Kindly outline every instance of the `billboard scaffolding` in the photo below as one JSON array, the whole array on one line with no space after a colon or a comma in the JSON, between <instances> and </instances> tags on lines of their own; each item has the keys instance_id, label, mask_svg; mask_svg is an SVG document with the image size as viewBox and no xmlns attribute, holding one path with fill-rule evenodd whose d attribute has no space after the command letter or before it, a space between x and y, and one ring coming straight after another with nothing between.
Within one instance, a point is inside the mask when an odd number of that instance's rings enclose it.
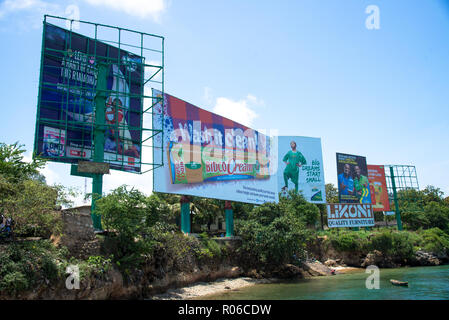
<instances>
[{"instance_id":1,"label":"billboard scaffolding","mask_svg":"<svg viewBox=\"0 0 449 320\"><path fill-rule=\"evenodd\" d=\"M156 88L164 93L164 37L118 27L84 21L76 21L45 14L43 24L43 31L39 88L34 149L34 154L52 161L72 164L71 173L75 175L93 178L92 196L92 213L95 208L95 199L102 195L102 175L112 169L141 174L163 165L152 158L153 138L162 134L162 130L153 129L151 123L152 110L159 98L153 97L151 89ZM101 221L93 213L92 217L95 229L101 229Z\"/></svg>"},{"instance_id":2,"label":"billboard scaffolding","mask_svg":"<svg viewBox=\"0 0 449 320\"><path fill-rule=\"evenodd\" d=\"M410 192L406 192L412 190L419 191L419 186L417 174L415 166L407 165L384 165L386 179L389 198L390 202L394 202L396 215L397 224L398 230L402 230L402 223L400 213L399 205L399 201L415 201L415 199L409 197Z\"/></svg>"}]
</instances>

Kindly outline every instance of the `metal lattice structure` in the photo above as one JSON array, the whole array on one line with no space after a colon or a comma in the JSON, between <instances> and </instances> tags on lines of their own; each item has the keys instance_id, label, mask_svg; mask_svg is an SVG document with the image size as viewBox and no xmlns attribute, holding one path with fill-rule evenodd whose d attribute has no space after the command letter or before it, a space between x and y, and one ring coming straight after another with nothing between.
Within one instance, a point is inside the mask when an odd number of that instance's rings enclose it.
<instances>
[{"instance_id":1,"label":"metal lattice structure","mask_svg":"<svg viewBox=\"0 0 449 320\"><path fill-rule=\"evenodd\" d=\"M415 166L407 165L385 165L385 173L388 191L389 195L393 193L390 168L393 168L393 173L395 180L395 184L397 192L404 190L411 190L409 189L419 190L419 186L417 174Z\"/></svg>"},{"instance_id":2,"label":"metal lattice structure","mask_svg":"<svg viewBox=\"0 0 449 320\"><path fill-rule=\"evenodd\" d=\"M108 168L142 174L163 165L162 160L156 162L153 158L154 138L163 132L152 128L153 108L162 98L152 96L152 88L164 93L164 38L160 36L118 27L84 21L77 21L55 16L44 15L38 103L34 149L34 154L52 161L72 164L71 173L73 175L92 178L92 218L95 229L101 230L101 222L98 216L94 215L96 199L102 195L102 174L110 172Z\"/></svg>"},{"instance_id":3,"label":"metal lattice structure","mask_svg":"<svg viewBox=\"0 0 449 320\"><path fill-rule=\"evenodd\" d=\"M415 166L407 165L384 165L385 174L388 192L390 203L394 203L395 210L398 229L402 231L402 223L400 214L399 203L400 200L410 201L414 201L416 199L410 199L406 197L409 193L405 191L414 190L419 191L419 186L417 174Z\"/></svg>"},{"instance_id":4,"label":"metal lattice structure","mask_svg":"<svg viewBox=\"0 0 449 320\"><path fill-rule=\"evenodd\" d=\"M152 87L164 92L164 37L118 27L84 21L76 21L50 15L46 15L44 19L38 104L35 140L35 153L51 161L75 163L80 160L108 162L112 168L137 173L145 173L163 164L152 159L153 137L162 134L161 130L153 130L151 126L152 109L159 97L152 97ZM105 132L105 150L103 160L95 156L95 130ZM54 34L61 33L61 28L65 31L64 40L56 47L49 40L51 30ZM45 154L43 145L48 142L52 143L55 150L59 150L56 157ZM43 127L58 129L60 134L44 134ZM51 75L60 76L59 83L55 87L55 82ZM99 98L103 98L104 105L98 106L99 102ZM75 68L84 69L77 75ZM79 25L75 33L74 24ZM131 158L133 165L127 166ZM111 73L114 79L111 87ZM108 121L108 117L118 120ZM104 116L96 117L104 112Z\"/></svg>"}]
</instances>

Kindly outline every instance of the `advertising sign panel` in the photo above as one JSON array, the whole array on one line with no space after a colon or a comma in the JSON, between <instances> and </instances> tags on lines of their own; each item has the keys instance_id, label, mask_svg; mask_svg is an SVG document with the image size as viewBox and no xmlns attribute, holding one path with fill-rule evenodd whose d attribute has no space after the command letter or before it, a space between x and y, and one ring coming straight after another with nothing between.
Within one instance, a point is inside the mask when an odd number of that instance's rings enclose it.
<instances>
[{"instance_id":1,"label":"advertising sign panel","mask_svg":"<svg viewBox=\"0 0 449 320\"><path fill-rule=\"evenodd\" d=\"M153 129L163 130L163 135L159 134L155 136L154 160L163 158L163 166L154 170L154 191L213 198L259 204L266 202L278 202L278 197L276 176L271 172L272 162L272 139L261 133L228 119L202 109L168 94L164 94L162 103L157 97L163 98L161 92L153 89L154 104Z\"/></svg>"},{"instance_id":2,"label":"advertising sign panel","mask_svg":"<svg viewBox=\"0 0 449 320\"><path fill-rule=\"evenodd\" d=\"M374 215L371 204L362 204L358 203L348 204L339 204L327 204L328 228L339 227L356 227L375 226Z\"/></svg>"},{"instance_id":3,"label":"advertising sign panel","mask_svg":"<svg viewBox=\"0 0 449 320\"><path fill-rule=\"evenodd\" d=\"M371 202L373 206L373 211L390 211L390 206L386 181L384 166L380 165L368 165L368 177L370 186L371 198Z\"/></svg>"},{"instance_id":4,"label":"advertising sign panel","mask_svg":"<svg viewBox=\"0 0 449 320\"><path fill-rule=\"evenodd\" d=\"M366 160L366 158L361 156L338 153L336 154L337 162L338 186L340 204L341 203L371 203L371 197Z\"/></svg>"},{"instance_id":5,"label":"advertising sign panel","mask_svg":"<svg viewBox=\"0 0 449 320\"><path fill-rule=\"evenodd\" d=\"M326 203L324 173L322 157L321 139L308 137L294 136L279 136L277 141L278 147L278 190L282 195L286 195L291 189L301 193L309 203Z\"/></svg>"},{"instance_id":6,"label":"advertising sign panel","mask_svg":"<svg viewBox=\"0 0 449 320\"><path fill-rule=\"evenodd\" d=\"M41 75L35 143L35 152L52 161L75 163L81 160L92 160L95 101L99 63L107 63L108 70L105 112L105 140L104 155L105 161L111 164L111 169L140 172L141 145L142 99L143 81L142 58L134 54L45 22Z\"/></svg>"}]
</instances>

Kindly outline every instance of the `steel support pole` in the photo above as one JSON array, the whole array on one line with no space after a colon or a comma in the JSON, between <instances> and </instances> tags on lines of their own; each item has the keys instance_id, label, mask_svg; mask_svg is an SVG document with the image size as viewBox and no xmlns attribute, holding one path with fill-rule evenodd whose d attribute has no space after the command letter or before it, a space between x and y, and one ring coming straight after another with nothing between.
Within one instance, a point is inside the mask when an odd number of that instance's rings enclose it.
<instances>
[{"instance_id":1,"label":"steel support pole","mask_svg":"<svg viewBox=\"0 0 449 320\"><path fill-rule=\"evenodd\" d=\"M106 101L107 79L109 69L107 64L103 63L99 63L98 67L97 90L95 101L95 114L93 138L94 147L93 162L103 162L104 160L105 127L105 109ZM93 174L92 187L92 194L91 215L94 229L97 231L102 231L101 219L100 215L95 214L96 202L102 196L103 174Z\"/></svg>"},{"instance_id":2,"label":"steel support pole","mask_svg":"<svg viewBox=\"0 0 449 320\"><path fill-rule=\"evenodd\" d=\"M225 201L225 205L226 225L226 237L233 237L234 235L234 220L233 213L232 202L230 201Z\"/></svg>"},{"instance_id":3,"label":"steel support pole","mask_svg":"<svg viewBox=\"0 0 449 320\"><path fill-rule=\"evenodd\" d=\"M395 204L395 211L396 213L397 227L400 232L402 229L402 225L400 213L398 200L395 182L394 171L392 166L390 166L390 172L392 187L393 191L393 195Z\"/></svg>"},{"instance_id":4,"label":"steel support pole","mask_svg":"<svg viewBox=\"0 0 449 320\"><path fill-rule=\"evenodd\" d=\"M181 203L181 231L184 233L189 234L191 233L190 214L190 199L186 196L182 196L180 201Z\"/></svg>"}]
</instances>

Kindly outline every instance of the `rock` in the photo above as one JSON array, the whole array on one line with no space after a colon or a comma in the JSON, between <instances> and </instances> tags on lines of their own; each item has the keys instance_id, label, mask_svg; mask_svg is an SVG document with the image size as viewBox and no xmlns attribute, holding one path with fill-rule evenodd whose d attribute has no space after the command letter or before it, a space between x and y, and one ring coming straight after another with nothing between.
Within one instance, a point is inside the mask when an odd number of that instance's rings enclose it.
<instances>
[{"instance_id":1,"label":"rock","mask_svg":"<svg viewBox=\"0 0 449 320\"><path fill-rule=\"evenodd\" d=\"M290 264L285 264L280 267L274 271L272 272L273 276L278 278L285 279L298 278L302 278L304 277L303 272L303 270L297 266Z\"/></svg>"},{"instance_id":2,"label":"rock","mask_svg":"<svg viewBox=\"0 0 449 320\"><path fill-rule=\"evenodd\" d=\"M333 266L333 267L337 266L337 264L336 260L330 259L329 259L325 261L324 264L329 267Z\"/></svg>"},{"instance_id":3,"label":"rock","mask_svg":"<svg viewBox=\"0 0 449 320\"><path fill-rule=\"evenodd\" d=\"M377 265L375 266L381 265L384 259L384 258L381 252L377 250L373 250L375 251L368 253L361 265L361 267L367 267L371 265Z\"/></svg>"},{"instance_id":4,"label":"rock","mask_svg":"<svg viewBox=\"0 0 449 320\"><path fill-rule=\"evenodd\" d=\"M418 264L418 265L425 266L436 266L441 264L441 262L438 258L438 257L431 253L420 250L417 250L415 254L415 259Z\"/></svg>"},{"instance_id":5,"label":"rock","mask_svg":"<svg viewBox=\"0 0 449 320\"><path fill-rule=\"evenodd\" d=\"M304 262L302 265L303 269L307 272L313 276L320 276L331 275L331 269L324 265L320 263L316 262L311 263L307 262Z\"/></svg>"},{"instance_id":6,"label":"rock","mask_svg":"<svg viewBox=\"0 0 449 320\"><path fill-rule=\"evenodd\" d=\"M393 261L390 257L383 255L383 253L377 250L374 250L374 251L367 254L367 255L361 264L361 267L367 267L371 265L374 265L379 267L390 268L398 267L399 265L393 262Z\"/></svg>"},{"instance_id":7,"label":"rock","mask_svg":"<svg viewBox=\"0 0 449 320\"><path fill-rule=\"evenodd\" d=\"M256 269L253 269L248 272L247 272L246 276L252 278L257 279L261 279L262 277L257 271Z\"/></svg>"}]
</instances>

